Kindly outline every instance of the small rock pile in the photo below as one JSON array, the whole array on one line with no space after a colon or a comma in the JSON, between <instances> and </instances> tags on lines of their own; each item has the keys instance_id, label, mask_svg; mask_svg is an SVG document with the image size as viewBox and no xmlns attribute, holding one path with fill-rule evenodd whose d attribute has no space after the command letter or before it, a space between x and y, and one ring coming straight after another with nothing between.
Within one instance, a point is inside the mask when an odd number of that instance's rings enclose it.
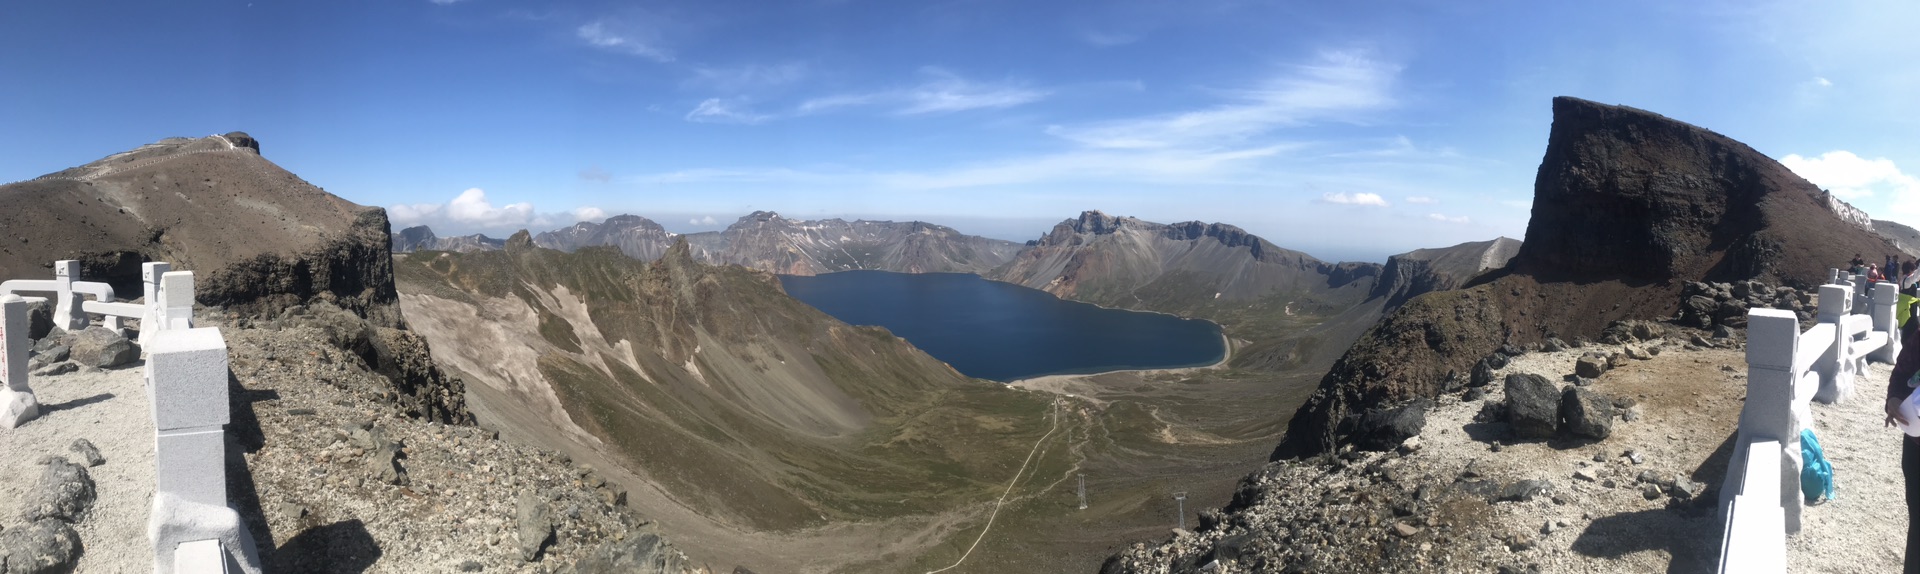
<instances>
[{"instance_id":1,"label":"small rock pile","mask_svg":"<svg viewBox=\"0 0 1920 574\"><path fill-rule=\"evenodd\" d=\"M1745 328L1748 309L1759 308L1777 309L1793 311L1802 324L1812 321L1816 310L1813 300L1814 292L1798 290L1787 286L1771 286L1759 281L1738 281L1731 283L1689 282L1682 287L1680 312L1677 322L1683 326L1712 330L1718 327Z\"/></svg>"},{"instance_id":2,"label":"small rock pile","mask_svg":"<svg viewBox=\"0 0 1920 574\"><path fill-rule=\"evenodd\" d=\"M83 548L79 535L72 527L87 518L96 497L96 486L86 469L106 463L97 450L88 440L80 439L70 445L69 450L81 456L83 465L74 463L61 456L45 456L39 462L43 469L31 490L21 499L18 517L25 525L0 530L0 571L9 574L45 574L71 572Z\"/></svg>"}]
</instances>

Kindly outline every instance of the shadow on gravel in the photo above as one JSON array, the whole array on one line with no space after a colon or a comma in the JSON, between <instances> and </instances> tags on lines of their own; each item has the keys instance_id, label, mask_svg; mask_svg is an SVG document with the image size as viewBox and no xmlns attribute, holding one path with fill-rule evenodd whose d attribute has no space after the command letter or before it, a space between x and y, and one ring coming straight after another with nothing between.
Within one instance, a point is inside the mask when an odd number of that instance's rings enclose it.
<instances>
[{"instance_id":1,"label":"shadow on gravel","mask_svg":"<svg viewBox=\"0 0 1920 574\"><path fill-rule=\"evenodd\" d=\"M1668 509L1651 509L1596 518L1580 534L1570 547L1574 552L1591 557L1616 558L1633 553L1652 550L1662 550L1672 557L1667 574L1712 573L1718 554L1719 526L1710 513L1702 517L1689 517L1684 513Z\"/></svg>"},{"instance_id":2,"label":"shadow on gravel","mask_svg":"<svg viewBox=\"0 0 1920 574\"><path fill-rule=\"evenodd\" d=\"M366 571L384 554L361 520L353 519L307 529L292 538L275 552L272 558L264 560L265 571L283 573L358 573Z\"/></svg>"},{"instance_id":3,"label":"shadow on gravel","mask_svg":"<svg viewBox=\"0 0 1920 574\"><path fill-rule=\"evenodd\" d=\"M109 393L100 393L90 396L71 400L59 403L41 405L42 417L56 412L75 409L113 399L116 395Z\"/></svg>"},{"instance_id":4,"label":"shadow on gravel","mask_svg":"<svg viewBox=\"0 0 1920 574\"><path fill-rule=\"evenodd\" d=\"M239 513L255 543L263 562L271 564L276 553L273 534L264 514L253 475L244 455L259 450L264 444L264 435L253 406L255 402L278 399L278 393L270 390L252 391L244 388L233 374L229 372L229 393L230 421L227 427L226 469L228 496L231 505ZM282 571L270 567L267 571Z\"/></svg>"}]
</instances>

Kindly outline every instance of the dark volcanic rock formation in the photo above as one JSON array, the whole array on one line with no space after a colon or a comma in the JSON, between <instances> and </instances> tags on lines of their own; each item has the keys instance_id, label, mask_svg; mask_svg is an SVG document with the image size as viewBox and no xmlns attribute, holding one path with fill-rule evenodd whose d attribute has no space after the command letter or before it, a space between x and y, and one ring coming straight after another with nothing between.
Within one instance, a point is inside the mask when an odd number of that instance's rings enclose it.
<instances>
[{"instance_id":1,"label":"dark volcanic rock formation","mask_svg":"<svg viewBox=\"0 0 1920 574\"><path fill-rule=\"evenodd\" d=\"M1524 243L1508 267L1488 273L1470 287L1413 298L1362 336L1333 366L1309 401L1295 414L1274 459L1327 452L1342 440L1335 427L1350 413L1441 393L1448 378L1470 371L1475 361L1506 344L1527 345L1551 338L1598 337L1607 324L1621 319L1664 319L1678 313L1686 282L1759 280L1768 284L1811 286L1824 281L1827 269L1861 254L1895 254L1896 246L1861 224L1838 216L1816 187L1752 148L1713 132L1640 110L1563 97L1554 99L1554 124L1536 182L1532 217Z\"/></svg>"}]
</instances>

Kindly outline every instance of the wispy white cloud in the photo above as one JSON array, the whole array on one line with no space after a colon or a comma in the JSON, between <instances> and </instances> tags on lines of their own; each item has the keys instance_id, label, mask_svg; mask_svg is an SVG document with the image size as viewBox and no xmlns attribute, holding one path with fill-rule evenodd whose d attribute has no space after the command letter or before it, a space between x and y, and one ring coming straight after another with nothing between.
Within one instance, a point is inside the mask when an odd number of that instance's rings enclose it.
<instances>
[{"instance_id":1,"label":"wispy white cloud","mask_svg":"<svg viewBox=\"0 0 1920 574\"><path fill-rule=\"evenodd\" d=\"M1131 44L1141 40L1139 36L1131 34L1096 31L1085 31L1080 34L1080 39L1086 43L1098 47L1111 47Z\"/></svg>"},{"instance_id":2,"label":"wispy white cloud","mask_svg":"<svg viewBox=\"0 0 1920 574\"><path fill-rule=\"evenodd\" d=\"M497 228L529 224L536 220L532 203L521 202L496 207L488 199L484 190L480 188L469 188L447 203L433 203L389 206L390 217L396 225L405 226L440 223L462 228Z\"/></svg>"},{"instance_id":3,"label":"wispy white cloud","mask_svg":"<svg viewBox=\"0 0 1920 574\"><path fill-rule=\"evenodd\" d=\"M1426 196L1410 196L1405 198L1405 202L1412 204L1436 204L1440 202L1437 199Z\"/></svg>"},{"instance_id":4,"label":"wispy white cloud","mask_svg":"<svg viewBox=\"0 0 1920 574\"><path fill-rule=\"evenodd\" d=\"M581 180L590 182L601 183L609 183L612 179L612 174L599 166L596 165L580 171L578 175Z\"/></svg>"},{"instance_id":5,"label":"wispy white cloud","mask_svg":"<svg viewBox=\"0 0 1920 574\"><path fill-rule=\"evenodd\" d=\"M1920 180L1903 172L1890 160L1885 158L1865 159L1847 150L1837 150L1824 153L1817 157L1807 157L1791 154L1781 159L1781 163L1803 178L1845 199L1855 199L1873 196L1877 193L1898 196L1905 194L1920 194Z\"/></svg>"},{"instance_id":6,"label":"wispy white cloud","mask_svg":"<svg viewBox=\"0 0 1920 574\"><path fill-rule=\"evenodd\" d=\"M1047 129L1050 134L1089 146L1104 148L1137 149L1200 145L1221 145L1247 139L1279 128L1326 120L1360 120L1365 114L1394 107L1398 101L1391 91L1401 68L1354 52L1324 52L1312 63L1295 66L1254 88L1223 92L1231 102L1205 109L1141 118L1118 120L1080 127L1054 126Z\"/></svg>"},{"instance_id":7,"label":"wispy white cloud","mask_svg":"<svg viewBox=\"0 0 1920 574\"><path fill-rule=\"evenodd\" d=\"M797 83L806 78L811 71L803 61L768 65L754 64L726 67L695 66L691 77L684 82L688 86L727 92L735 92L781 86Z\"/></svg>"},{"instance_id":8,"label":"wispy white cloud","mask_svg":"<svg viewBox=\"0 0 1920 574\"><path fill-rule=\"evenodd\" d=\"M879 91L838 94L809 99L795 109L798 114L815 114L842 108L869 106L886 106L892 108L892 113L903 115L938 114L971 110L1008 108L1039 101L1050 95L1049 91L1011 82L986 82L972 81L940 68L926 67L920 73L929 78L914 87Z\"/></svg>"},{"instance_id":9,"label":"wispy white cloud","mask_svg":"<svg viewBox=\"0 0 1920 574\"><path fill-rule=\"evenodd\" d=\"M732 104L717 98L710 98L703 101L685 116L686 121L709 123L756 124L769 120L771 116L752 112L739 108L737 104Z\"/></svg>"},{"instance_id":10,"label":"wispy white cloud","mask_svg":"<svg viewBox=\"0 0 1920 574\"><path fill-rule=\"evenodd\" d=\"M1390 204L1379 194L1362 192L1354 193L1338 192L1323 194L1320 201L1325 203L1347 205L1354 205L1386 207Z\"/></svg>"},{"instance_id":11,"label":"wispy white cloud","mask_svg":"<svg viewBox=\"0 0 1920 574\"><path fill-rule=\"evenodd\" d=\"M601 19L583 25L576 29L576 36L590 45L604 50L646 58L659 62L671 62L675 59L671 52L658 45L658 40L646 28L625 23L617 20Z\"/></svg>"},{"instance_id":12,"label":"wispy white cloud","mask_svg":"<svg viewBox=\"0 0 1920 574\"><path fill-rule=\"evenodd\" d=\"M1429 213L1426 218L1435 221L1456 224L1470 224L1470 219L1466 216L1449 216L1439 213Z\"/></svg>"},{"instance_id":13,"label":"wispy white cloud","mask_svg":"<svg viewBox=\"0 0 1920 574\"><path fill-rule=\"evenodd\" d=\"M689 219L689 225L710 226L718 225L718 222L711 214L706 216Z\"/></svg>"},{"instance_id":14,"label":"wispy white cloud","mask_svg":"<svg viewBox=\"0 0 1920 574\"><path fill-rule=\"evenodd\" d=\"M464 0L428 0L432 3L438 5L449 5L457 3Z\"/></svg>"},{"instance_id":15,"label":"wispy white cloud","mask_svg":"<svg viewBox=\"0 0 1920 574\"><path fill-rule=\"evenodd\" d=\"M1823 87L1830 87L1834 84L1827 78L1823 77L1815 77L1813 81L1816 85Z\"/></svg>"},{"instance_id":16,"label":"wispy white cloud","mask_svg":"<svg viewBox=\"0 0 1920 574\"><path fill-rule=\"evenodd\" d=\"M575 221L600 221L607 218L607 214L605 210L598 207L590 206L583 206L570 211Z\"/></svg>"}]
</instances>

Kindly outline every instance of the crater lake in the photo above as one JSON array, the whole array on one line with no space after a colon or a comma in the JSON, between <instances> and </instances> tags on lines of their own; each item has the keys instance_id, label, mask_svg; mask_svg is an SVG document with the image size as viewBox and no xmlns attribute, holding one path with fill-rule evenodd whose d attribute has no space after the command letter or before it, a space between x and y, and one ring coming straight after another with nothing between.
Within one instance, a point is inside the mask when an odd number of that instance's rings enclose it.
<instances>
[{"instance_id":1,"label":"crater lake","mask_svg":"<svg viewBox=\"0 0 1920 574\"><path fill-rule=\"evenodd\" d=\"M812 276L778 276L788 294L848 324L882 326L968 376L1002 382L1053 374L1082 374L1117 370L1176 368L1212 365L1225 357L1226 349L1218 324L1155 313L1111 309L1061 299L1043 291L959 273L908 274L879 271L850 271Z\"/></svg>"}]
</instances>

